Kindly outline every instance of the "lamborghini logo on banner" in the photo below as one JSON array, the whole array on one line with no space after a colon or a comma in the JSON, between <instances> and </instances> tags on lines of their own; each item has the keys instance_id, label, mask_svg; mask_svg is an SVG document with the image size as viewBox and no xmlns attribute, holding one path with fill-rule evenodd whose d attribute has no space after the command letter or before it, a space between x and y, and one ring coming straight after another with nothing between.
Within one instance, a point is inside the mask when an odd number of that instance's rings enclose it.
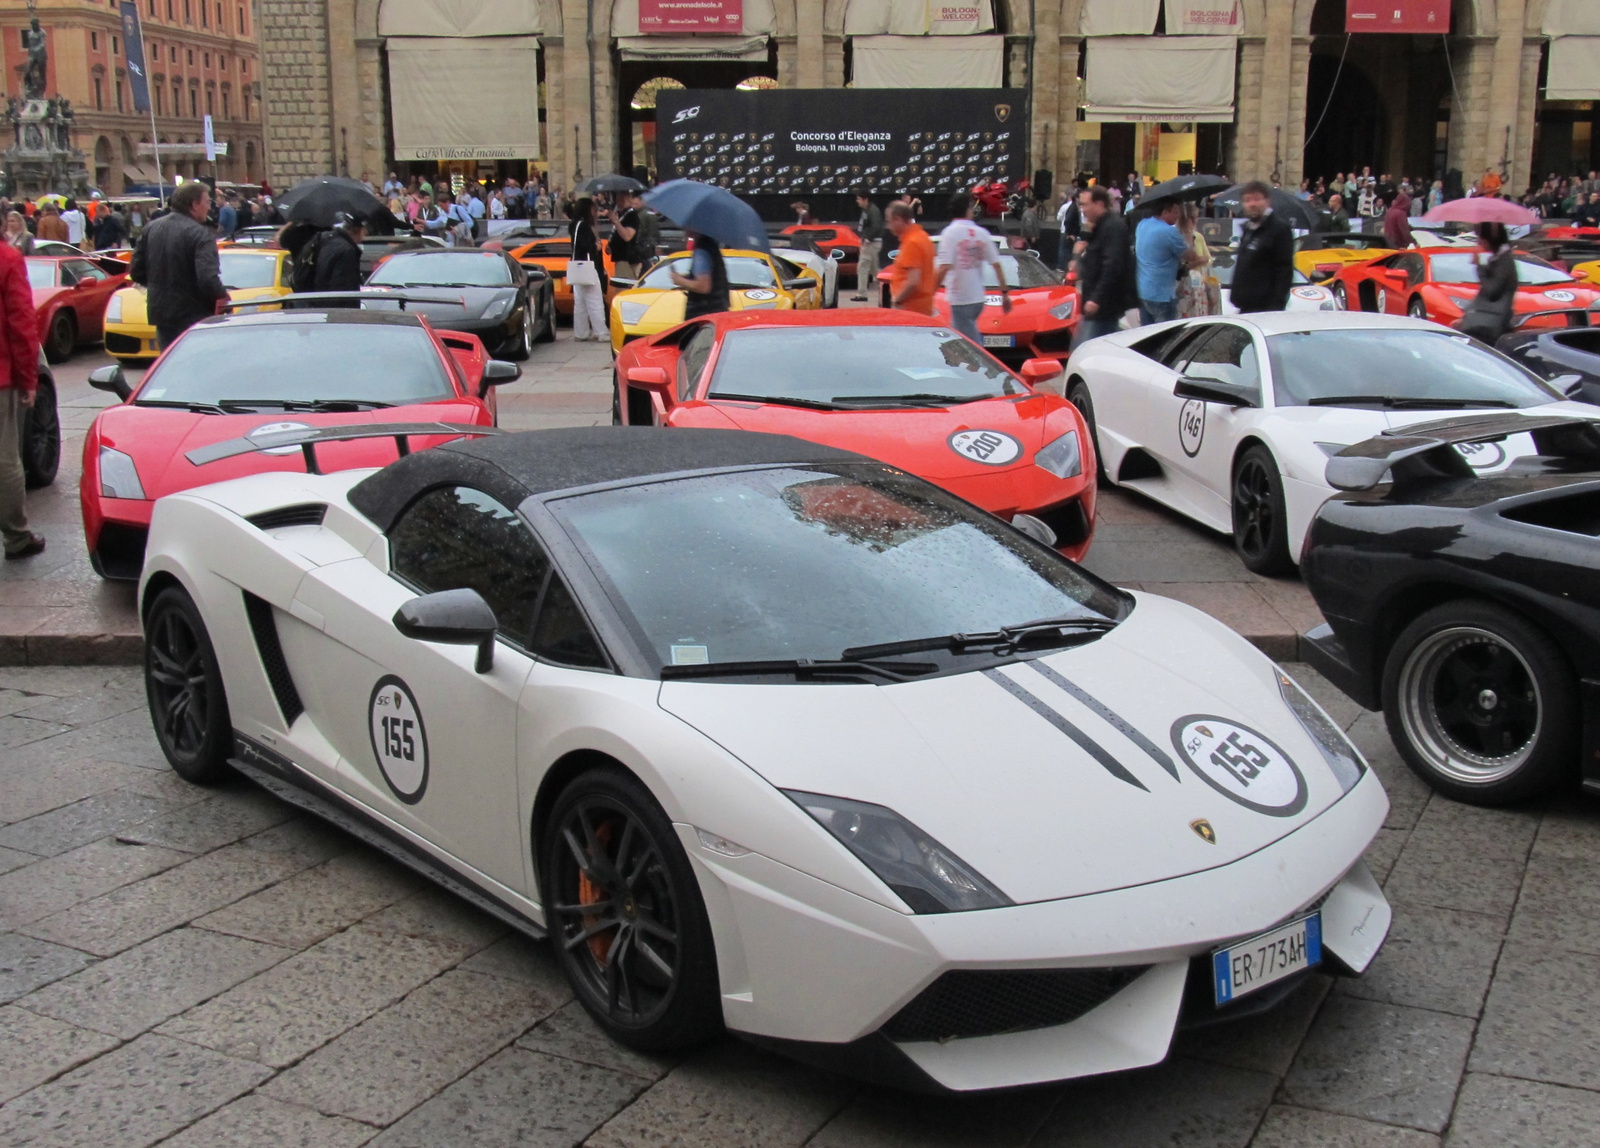
<instances>
[{"instance_id":1,"label":"lamborghini logo on banner","mask_svg":"<svg viewBox=\"0 0 1600 1148\"><path fill-rule=\"evenodd\" d=\"M1216 833L1210 822L1204 818L1191 821L1190 828L1207 843L1216 844L1217 840Z\"/></svg>"},{"instance_id":2,"label":"lamborghini logo on banner","mask_svg":"<svg viewBox=\"0 0 1600 1148\"><path fill-rule=\"evenodd\" d=\"M1011 106L1008 104L997 104L994 109L997 120L1003 123L1007 121L1011 113Z\"/></svg>"}]
</instances>

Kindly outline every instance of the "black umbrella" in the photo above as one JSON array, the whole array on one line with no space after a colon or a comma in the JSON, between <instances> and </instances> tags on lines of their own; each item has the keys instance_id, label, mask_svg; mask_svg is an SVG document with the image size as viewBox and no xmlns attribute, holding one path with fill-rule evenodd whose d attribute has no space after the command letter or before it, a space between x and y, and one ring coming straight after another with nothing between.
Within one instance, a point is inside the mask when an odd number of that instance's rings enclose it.
<instances>
[{"instance_id":1,"label":"black umbrella","mask_svg":"<svg viewBox=\"0 0 1600 1148\"><path fill-rule=\"evenodd\" d=\"M617 174L603 174L582 181L573 188L573 194L580 197L591 196L597 193L632 192L640 192L645 190L645 185L633 177Z\"/></svg>"},{"instance_id":2,"label":"black umbrella","mask_svg":"<svg viewBox=\"0 0 1600 1148\"><path fill-rule=\"evenodd\" d=\"M645 199L649 206L683 228L710 236L725 248L751 249L770 253L770 244L763 221L751 206L721 187L684 179L678 179L661 184L646 194Z\"/></svg>"},{"instance_id":3,"label":"black umbrella","mask_svg":"<svg viewBox=\"0 0 1600 1148\"><path fill-rule=\"evenodd\" d=\"M1208 174L1189 174L1159 183L1146 190L1139 201L1141 206L1153 205L1159 201L1182 202L1201 200L1229 188L1231 183L1225 178Z\"/></svg>"},{"instance_id":4,"label":"black umbrella","mask_svg":"<svg viewBox=\"0 0 1600 1148\"><path fill-rule=\"evenodd\" d=\"M359 181L338 176L322 176L299 184L278 198L277 204L289 222L304 222L318 228L331 228L341 212L370 223L386 216L392 218L387 206Z\"/></svg>"},{"instance_id":5,"label":"black umbrella","mask_svg":"<svg viewBox=\"0 0 1600 1148\"><path fill-rule=\"evenodd\" d=\"M1292 227L1309 231L1317 229L1316 210L1311 203L1278 188L1272 188L1268 197L1271 210L1285 219ZM1219 194L1214 202L1218 205L1236 210L1241 209L1243 185L1236 185Z\"/></svg>"}]
</instances>

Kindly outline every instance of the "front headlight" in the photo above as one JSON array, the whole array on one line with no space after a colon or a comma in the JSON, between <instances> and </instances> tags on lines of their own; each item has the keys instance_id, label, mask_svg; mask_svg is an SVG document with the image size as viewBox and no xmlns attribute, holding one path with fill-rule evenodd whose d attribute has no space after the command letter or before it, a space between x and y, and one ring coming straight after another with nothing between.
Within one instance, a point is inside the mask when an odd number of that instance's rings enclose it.
<instances>
[{"instance_id":1,"label":"front headlight","mask_svg":"<svg viewBox=\"0 0 1600 1148\"><path fill-rule=\"evenodd\" d=\"M122 295L118 293L113 295L106 308L104 321L108 323L122 323L123 305Z\"/></svg>"},{"instance_id":2,"label":"front headlight","mask_svg":"<svg viewBox=\"0 0 1600 1148\"><path fill-rule=\"evenodd\" d=\"M1348 793L1360 779L1367 767L1359 752L1319 705L1284 671L1275 667L1280 693L1285 703L1317 746L1344 792Z\"/></svg>"},{"instance_id":3,"label":"front headlight","mask_svg":"<svg viewBox=\"0 0 1600 1148\"><path fill-rule=\"evenodd\" d=\"M495 321L500 319L511 309L512 301L509 297L504 297L494 301L486 308L481 317L485 321Z\"/></svg>"},{"instance_id":4,"label":"front headlight","mask_svg":"<svg viewBox=\"0 0 1600 1148\"><path fill-rule=\"evenodd\" d=\"M824 827L918 914L976 910L1010 906L1013 902L975 871L911 823L887 807L805 792L783 791Z\"/></svg>"},{"instance_id":5,"label":"front headlight","mask_svg":"<svg viewBox=\"0 0 1600 1148\"><path fill-rule=\"evenodd\" d=\"M648 302L630 301L623 300L616 304L620 320L623 326L633 326L638 324L642 321L650 306Z\"/></svg>"},{"instance_id":6,"label":"front headlight","mask_svg":"<svg viewBox=\"0 0 1600 1148\"><path fill-rule=\"evenodd\" d=\"M1062 321L1070 319L1076 310L1076 298L1069 298L1063 302L1049 309L1048 313L1052 318Z\"/></svg>"},{"instance_id":7,"label":"front headlight","mask_svg":"<svg viewBox=\"0 0 1600 1148\"><path fill-rule=\"evenodd\" d=\"M1078 477L1082 472L1081 448L1076 430L1071 430L1054 440L1035 455L1035 464L1062 479Z\"/></svg>"},{"instance_id":8,"label":"front headlight","mask_svg":"<svg viewBox=\"0 0 1600 1148\"><path fill-rule=\"evenodd\" d=\"M103 446L99 453L100 484L102 497L142 500L146 499L133 459L125 453Z\"/></svg>"}]
</instances>

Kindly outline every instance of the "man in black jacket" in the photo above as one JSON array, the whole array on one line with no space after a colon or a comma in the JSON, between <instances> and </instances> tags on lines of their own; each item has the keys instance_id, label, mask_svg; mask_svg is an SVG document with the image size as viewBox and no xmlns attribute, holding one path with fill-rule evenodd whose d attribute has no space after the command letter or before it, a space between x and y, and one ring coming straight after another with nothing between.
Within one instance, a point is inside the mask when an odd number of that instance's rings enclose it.
<instances>
[{"instance_id":1,"label":"man in black jacket","mask_svg":"<svg viewBox=\"0 0 1600 1148\"><path fill-rule=\"evenodd\" d=\"M1079 209L1084 225L1091 229L1079 255L1079 288L1084 310L1077 337L1081 341L1116 332L1121 319L1135 297L1133 253L1126 222L1115 209L1109 191L1102 186L1093 186L1079 193Z\"/></svg>"},{"instance_id":2,"label":"man in black jacket","mask_svg":"<svg viewBox=\"0 0 1600 1148\"><path fill-rule=\"evenodd\" d=\"M1292 284L1295 241L1291 226L1270 209L1270 189L1259 180L1244 184L1240 201L1248 220L1240 236L1230 292L1232 304L1243 313L1285 310Z\"/></svg>"},{"instance_id":3,"label":"man in black jacket","mask_svg":"<svg viewBox=\"0 0 1600 1148\"><path fill-rule=\"evenodd\" d=\"M315 249L312 290L319 292L354 292L360 289L363 278L360 265L365 228L363 221L341 212L333 229L317 237ZM359 305L352 302L345 306L355 307Z\"/></svg>"},{"instance_id":4,"label":"man in black jacket","mask_svg":"<svg viewBox=\"0 0 1600 1148\"><path fill-rule=\"evenodd\" d=\"M156 330L159 347L164 348L193 324L216 313L216 304L229 297L220 275L220 263L215 234L202 223L209 211L209 190L204 183L193 181L181 185L168 199L169 212L146 227L133 256L130 278L148 290L147 313Z\"/></svg>"}]
</instances>

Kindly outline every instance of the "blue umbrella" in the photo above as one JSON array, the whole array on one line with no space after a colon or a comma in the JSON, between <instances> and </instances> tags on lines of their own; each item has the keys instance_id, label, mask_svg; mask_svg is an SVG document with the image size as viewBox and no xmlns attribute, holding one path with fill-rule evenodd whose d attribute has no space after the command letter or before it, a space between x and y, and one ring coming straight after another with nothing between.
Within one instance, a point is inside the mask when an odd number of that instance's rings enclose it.
<instances>
[{"instance_id":1,"label":"blue umbrella","mask_svg":"<svg viewBox=\"0 0 1600 1148\"><path fill-rule=\"evenodd\" d=\"M707 235L725 248L755 250L770 253L770 246L764 223L752 207L723 188L687 179L678 179L661 184L644 195L647 205L685 229Z\"/></svg>"}]
</instances>

